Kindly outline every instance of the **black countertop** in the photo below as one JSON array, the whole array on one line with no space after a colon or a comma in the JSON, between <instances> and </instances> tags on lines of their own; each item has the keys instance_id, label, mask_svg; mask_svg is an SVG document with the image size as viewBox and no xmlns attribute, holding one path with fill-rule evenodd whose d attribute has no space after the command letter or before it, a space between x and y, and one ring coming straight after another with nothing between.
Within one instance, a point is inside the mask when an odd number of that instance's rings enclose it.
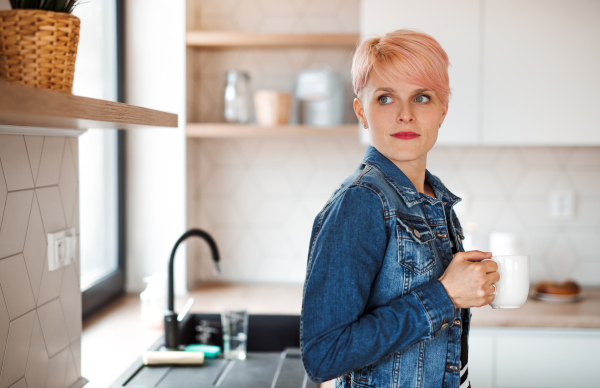
<instances>
[{"instance_id":1,"label":"black countertop","mask_svg":"<svg viewBox=\"0 0 600 388\"><path fill-rule=\"evenodd\" d=\"M278 316L250 315L249 319L247 359L243 360L227 360L222 358L206 359L204 365L196 366L181 365L177 366L144 366L141 356L112 384L111 388L133 387L138 388L154 387L159 388L201 388L210 387L233 388L317 388L318 384L311 382L304 371L299 349L299 316ZM196 328L203 322L209 321L217 324L218 315L210 314L193 314L182 323L180 330L181 338L180 343L191 343L197 334ZM159 350L165 342L162 337L148 350ZM221 339L219 334L217 341Z\"/></svg>"}]
</instances>

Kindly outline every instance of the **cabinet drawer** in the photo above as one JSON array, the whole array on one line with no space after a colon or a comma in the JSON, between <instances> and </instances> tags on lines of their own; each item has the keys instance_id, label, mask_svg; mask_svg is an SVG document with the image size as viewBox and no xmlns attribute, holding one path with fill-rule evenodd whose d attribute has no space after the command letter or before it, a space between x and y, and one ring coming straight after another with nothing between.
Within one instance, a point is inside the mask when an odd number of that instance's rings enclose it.
<instances>
[{"instance_id":1,"label":"cabinet drawer","mask_svg":"<svg viewBox=\"0 0 600 388\"><path fill-rule=\"evenodd\" d=\"M600 358L596 352L600 347L600 336L597 331L591 331L587 333L583 330L572 331L566 330L535 330L501 334L496 337L495 387L504 387L576 388L599 387L597 373L600 369Z\"/></svg>"}]
</instances>

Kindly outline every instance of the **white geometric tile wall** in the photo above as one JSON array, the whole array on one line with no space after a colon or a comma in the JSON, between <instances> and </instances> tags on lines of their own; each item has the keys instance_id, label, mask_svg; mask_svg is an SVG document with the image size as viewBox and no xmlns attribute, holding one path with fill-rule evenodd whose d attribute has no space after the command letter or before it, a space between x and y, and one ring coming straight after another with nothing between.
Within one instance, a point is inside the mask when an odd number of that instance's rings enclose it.
<instances>
[{"instance_id":1,"label":"white geometric tile wall","mask_svg":"<svg viewBox=\"0 0 600 388\"><path fill-rule=\"evenodd\" d=\"M600 236L600 192L597 188L600 180L600 147L473 147L467 148L451 147L435 149L429 164L430 170L438 175L457 195L465 197L465 201L457 209L464 228L472 235L474 247L485 250L489 249L489 234L494 231L513 233L520 236L524 251L531 256L532 280L551 279L558 281L573 278L585 285L600 285L600 252L593 246ZM554 190L571 190L575 193L576 205L574 217L566 220L555 220L550 218L550 195Z\"/></svg>"},{"instance_id":2,"label":"white geometric tile wall","mask_svg":"<svg viewBox=\"0 0 600 388\"><path fill-rule=\"evenodd\" d=\"M77 138L41 136L0 135L0 388L15 387L39 388L48 387L69 387L80 379L81 295L79 287L79 274L77 262L53 272L49 272L46 255L47 245L46 234L70 227L78 227L78 213Z\"/></svg>"},{"instance_id":3,"label":"white geometric tile wall","mask_svg":"<svg viewBox=\"0 0 600 388\"><path fill-rule=\"evenodd\" d=\"M208 252L203 243L190 241L190 257L198 261L198 279L224 281L298 283L303 282L312 221L337 185L357 167L364 155L365 147L359 145L356 139L343 138L323 139L288 139L191 140L188 149L191 169L188 173L188 184L192 184L190 204L189 223L206 229L214 235L222 252L222 275L212 275ZM514 233L521 237L524 251L532 258L531 281L572 278L585 285L600 286L600 252L596 247L600 234L600 148L452 147L434 147L428 158L428 169L442 180L450 190L465 199L456 209L464 229L471 235L474 248L488 250L490 233L494 231ZM549 196L553 190L566 187L574 191L576 198L576 212L572 219L560 221L549 218Z\"/></svg>"}]
</instances>

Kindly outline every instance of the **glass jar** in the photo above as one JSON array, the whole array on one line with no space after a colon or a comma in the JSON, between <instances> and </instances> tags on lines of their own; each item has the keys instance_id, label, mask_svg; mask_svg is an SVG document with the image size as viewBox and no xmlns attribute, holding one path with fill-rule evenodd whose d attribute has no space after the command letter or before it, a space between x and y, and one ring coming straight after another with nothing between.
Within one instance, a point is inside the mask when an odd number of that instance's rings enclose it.
<instances>
[{"instance_id":1,"label":"glass jar","mask_svg":"<svg viewBox=\"0 0 600 388\"><path fill-rule=\"evenodd\" d=\"M248 73L244 71L232 70L228 70L226 73L226 84L224 96L224 114L226 122L237 123L247 123L249 119L249 100L248 85L250 77Z\"/></svg>"}]
</instances>

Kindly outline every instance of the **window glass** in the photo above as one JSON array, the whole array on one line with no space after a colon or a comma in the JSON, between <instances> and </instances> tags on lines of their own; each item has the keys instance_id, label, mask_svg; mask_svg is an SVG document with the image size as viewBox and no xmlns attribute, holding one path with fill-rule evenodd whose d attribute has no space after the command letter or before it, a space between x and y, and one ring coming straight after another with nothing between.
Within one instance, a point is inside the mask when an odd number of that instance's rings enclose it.
<instances>
[{"instance_id":1,"label":"window glass","mask_svg":"<svg viewBox=\"0 0 600 388\"><path fill-rule=\"evenodd\" d=\"M100 280L118 269L118 208L117 131L108 129L90 129L79 137L79 173L81 285L82 290L86 290ZM73 14L81 19L80 38L76 62L73 93L77 95L113 101L117 101L117 62L116 29L116 7L115 0L96 0L79 3Z\"/></svg>"}]
</instances>

